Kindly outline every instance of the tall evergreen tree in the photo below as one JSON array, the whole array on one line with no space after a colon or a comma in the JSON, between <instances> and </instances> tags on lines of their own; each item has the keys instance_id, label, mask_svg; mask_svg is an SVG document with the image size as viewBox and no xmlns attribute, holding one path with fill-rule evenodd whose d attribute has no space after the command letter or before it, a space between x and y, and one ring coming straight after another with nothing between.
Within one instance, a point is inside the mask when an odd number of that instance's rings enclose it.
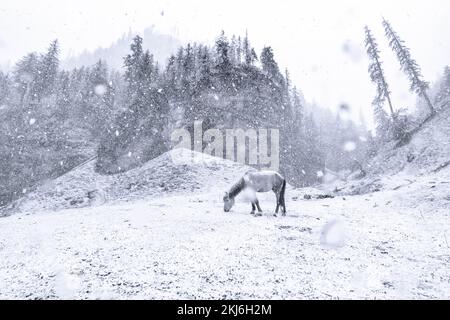
<instances>
[{"instance_id":1,"label":"tall evergreen tree","mask_svg":"<svg viewBox=\"0 0 450 320\"><path fill-rule=\"evenodd\" d=\"M126 69L125 74L125 79L128 85L128 92L131 96L137 94L142 88L140 87L141 83L140 63L144 52L142 44L143 40L138 34L133 40L130 49L131 49L131 53L127 55L124 59L124 65Z\"/></svg>"},{"instance_id":2,"label":"tall evergreen tree","mask_svg":"<svg viewBox=\"0 0 450 320\"><path fill-rule=\"evenodd\" d=\"M304 122L304 108L300 94L295 86L293 89L293 112L294 118L296 121L299 128L300 130L303 126Z\"/></svg>"},{"instance_id":3,"label":"tall evergreen tree","mask_svg":"<svg viewBox=\"0 0 450 320\"><path fill-rule=\"evenodd\" d=\"M38 73L36 86L35 91L35 95L37 96L37 100L40 101L42 97L54 93L55 86L55 82L58 75L59 61L59 45L58 40L54 40L50 45L48 50L46 54L41 56L38 67Z\"/></svg>"},{"instance_id":4,"label":"tall evergreen tree","mask_svg":"<svg viewBox=\"0 0 450 320\"><path fill-rule=\"evenodd\" d=\"M273 49L270 47L264 47L261 54L260 58L263 72L264 72L272 79L278 82L281 76L278 65L275 60L274 58Z\"/></svg>"},{"instance_id":5,"label":"tall evergreen tree","mask_svg":"<svg viewBox=\"0 0 450 320\"><path fill-rule=\"evenodd\" d=\"M57 102L58 108L56 112L56 115L59 121L65 121L69 116L70 108L72 100L70 89L70 72L64 71L59 74L58 81L57 98Z\"/></svg>"},{"instance_id":6,"label":"tall evergreen tree","mask_svg":"<svg viewBox=\"0 0 450 320\"><path fill-rule=\"evenodd\" d=\"M379 136L380 141L386 141L392 138L392 128L389 119L388 115L384 109L382 108L376 108L374 113L374 117L376 125L375 130L376 128L376 134L378 138Z\"/></svg>"},{"instance_id":7,"label":"tall evergreen tree","mask_svg":"<svg viewBox=\"0 0 450 320\"><path fill-rule=\"evenodd\" d=\"M215 45L217 57L217 62L216 67L219 73L222 77L226 77L229 72L232 70L230 70L232 63L231 65L230 52L230 45L226 36L225 35L224 31L222 31L220 35L217 39Z\"/></svg>"},{"instance_id":8,"label":"tall evergreen tree","mask_svg":"<svg viewBox=\"0 0 450 320\"><path fill-rule=\"evenodd\" d=\"M404 42L399 36L393 29L388 21L383 18L383 25L385 29L385 33L389 41L390 46L397 56L402 70L406 73L410 81L410 91L415 92L420 96L424 98L429 108L432 115L433 115L435 111L430 99L427 93L429 87L429 83L423 80L420 68L415 60L411 56L409 48L405 44Z\"/></svg>"},{"instance_id":9,"label":"tall evergreen tree","mask_svg":"<svg viewBox=\"0 0 450 320\"><path fill-rule=\"evenodd\" d=\"M444 70L443 78L442 78L439 90L437 94L436 95L435 102L440 104L439 108L446 104L450 105L450 67L446 66Z\"/></svg>"},{"instance_id":10,"label":"tall evergreen tree","mask_svg":"<svg viewBox=\"0 0 450 320\"><path fill-rule=\"evenodd\" d=\"M247 31L245 37L243 41L242 48L244 61L244 65L248 67L253 66L253 65L257 59L258 61L257 56L253 48L251 47Z\"/></svg>"},{"instance_id":11,"label":"tall evergreen tree","mask_svg":"<svg viewBox=\"0 0 450 320\"><path fill-rule=\"evenodd\" d=\"M163 93L158 87L156 81L159 79L152 54L148 51L143 52L142 37L136 36L130 48L132 52L125 57L124 63L126 68L125 79L127 83L128 107L125 111L118 115L113 126L113 130L108 130L102 139L98 151L97 170L108 173L126 170L132 167L159 155L166 150L165 138L164 136L167 125L168 103ZM132 149L135 153L132 159L127 156Z\"/></svg>"},{"instance_id":12,"label":"tall evergreen tree","mask_svg":"<svg viewBox=\"0 0 450 320\"><path fill-rule=\"evenodd\" d=\"M0 108L6 103L9 97L11 85L10 83L10 79L8 74L4 74L1 70L0 72Z\"/></svg>"},{"instance_id":13,"label":"tall evergreen tree","mask_svg":"<svg viewBox=\"0 0 450 320\"><path fill-rule=\"evenodd\" d=\"M368 56L370 61L368 70L370 75L371 81L375 84L377 88L377 92L376 96L373 101L373 105L377 108L382 108L382 105L387 99L392 119L394 124L396 123L396 118L392 104L388 84L385 77L384 72L382 68L382 63L379 54L378 45L369 28L365 25L365 44Z\"/></svg>"},{"instance_id":14,"label":"tall evergreen tree","mask_svg":"<svg viewBox=\"0 0 450 320\"><path fill-rule=\"evenodd\" d=\"M20 99L20 103L22 106L34 98L35 89L36 85L36 80L38 73L39 61L37 53L30 53L21 59L16 65L14 70L13 77Z\"/></svg>"},{"instance_id":15,"label":"tall evergreen tree","mask_svg":"<svg viewBox=\"0 0 450 320\"><path fill-rule=\"evenodd\" d=\"M242 41L240 36L238 36L236 50L236 61L238 65L241 64L242 60Z\"/></svg>"}]
</instances>

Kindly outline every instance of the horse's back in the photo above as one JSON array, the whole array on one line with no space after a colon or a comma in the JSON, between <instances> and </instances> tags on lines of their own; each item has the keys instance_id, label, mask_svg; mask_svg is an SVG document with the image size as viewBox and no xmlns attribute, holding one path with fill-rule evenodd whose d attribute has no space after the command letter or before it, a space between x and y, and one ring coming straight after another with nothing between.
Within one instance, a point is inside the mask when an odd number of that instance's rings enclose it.
<instances>
[{"instance_id":1,"label":"horse's back","mask_svg":"<svg viewBox=\"0 0 450 320\"><path fill-rule=\"evenodd\" d=\"M247 186L252 188L258 192L265 192L273 190L273 188L281 185L284 179L278 172L267 170L261 171L253 171L247 172L244 178L246 182Z\"/></svg>"},{"instance_id":2,"label":"horse's back","mask_svg":"<svg viewBox=\"0 0 450 320\"><path fill-rule=\"evenodd\" d=\"M260 171L250 171L245 175L248 175L252 177L261 177L265 179L269 179L270 178L278 180L284 180L284 177L279 173L275 171L269 170L262 170Z\"/></svg>"}]
</instances>

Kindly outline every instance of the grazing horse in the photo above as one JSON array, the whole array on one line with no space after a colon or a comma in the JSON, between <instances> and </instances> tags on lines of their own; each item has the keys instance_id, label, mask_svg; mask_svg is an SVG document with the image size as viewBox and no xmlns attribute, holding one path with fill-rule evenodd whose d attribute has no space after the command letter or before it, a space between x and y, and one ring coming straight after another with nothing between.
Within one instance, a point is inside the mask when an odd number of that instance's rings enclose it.
<instances>
[{"instance_id":1,"label":"grazing horse","mask_svg":"<svg viewBox=\"0 0 450 320\"><path fill-rule=\"evenodd\" d=\"M248 171L236 184L232 186L228 193L227 191L223 199L224 203L224 211L229 212L235 202L235 198L240 192L246 188L249 188L255 192L264 192L273 191L276 196L277 203L275 211L275 215L277 214L280 206L282 210L282 215L286 216L285 197L286 180L278 173L273 171ZM260 216L262 211L259 205L259 200L255 197L252 201L252 209L251 214L255 214L256 207Z\"/></svg>"}]
</instances>

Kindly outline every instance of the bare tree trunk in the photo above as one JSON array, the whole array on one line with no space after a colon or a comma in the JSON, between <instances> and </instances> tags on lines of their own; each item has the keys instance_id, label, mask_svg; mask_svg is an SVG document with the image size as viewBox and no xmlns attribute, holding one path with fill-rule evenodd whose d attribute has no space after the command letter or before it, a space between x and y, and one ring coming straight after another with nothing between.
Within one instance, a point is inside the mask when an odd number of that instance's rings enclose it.
<instances>
[{"instance_id":1,"label":"bare tree trunk","mask_svg":"<svg viewBox=\"0 0 450 320\"><path fill-rule=\"evenodd\" d=\"M426 101L428 106L430 109L431 115L434 115L435 111L435 110L429 98L428 94L424 91L423 90L422 94Z\"/></svg>"},{"instance_id":2,"label":"bare tree trunk","mask_svg":"<svg viewBox=\"0 0 450 320\"><path fill-rule=\"evenodd\" d=\"M385 97L387 98L391 114L391 118L392 116L394 126L396 126L397 123L390 96L387 86L387 84L384 78L384 74L382 77L382 82L384 89L385 93ZM376 63L379 70L382 70L381 65L381 64L377 58L375 58Z\"/></svg>"}]
</instances>

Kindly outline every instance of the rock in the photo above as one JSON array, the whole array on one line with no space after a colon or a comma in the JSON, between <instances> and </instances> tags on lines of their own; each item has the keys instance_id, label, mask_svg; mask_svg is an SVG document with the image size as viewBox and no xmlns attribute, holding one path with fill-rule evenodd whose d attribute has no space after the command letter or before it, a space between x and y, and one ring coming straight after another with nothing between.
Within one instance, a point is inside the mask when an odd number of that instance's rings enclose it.
<instances>
[{"instance_id":1,"label":"rock","mask_svg":"<svg viewBox=\"0 0 450 320\"><path fill-rule=\"evenodd\" d=\"M320 194L322 195L318 195L317 194L316 199L321 199L334 198L334 197L333 195L325 194Z\"/></svg>"}]
</instances>

